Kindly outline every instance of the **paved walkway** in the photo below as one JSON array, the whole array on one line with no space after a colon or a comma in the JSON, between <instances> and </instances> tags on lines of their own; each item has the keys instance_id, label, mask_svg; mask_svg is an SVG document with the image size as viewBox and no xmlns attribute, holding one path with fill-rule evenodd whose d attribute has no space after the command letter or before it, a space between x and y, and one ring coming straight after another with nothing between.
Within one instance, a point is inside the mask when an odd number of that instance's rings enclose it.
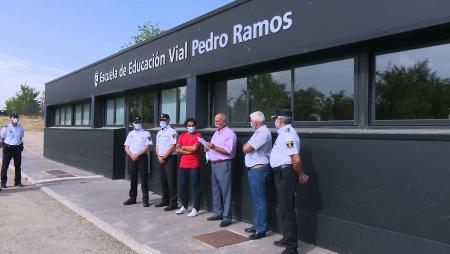
<instances>
[{"instance_id":1,"label":"paved walkway","mask_svg":"<svg viewBox=\"0 0 450 254\"><path fill-rule=\"evenodd\" d=\"M46 159L38 152L34 151L27 147L23 153L23 174L31 183L41 187L41 189L60 202L64 204L78 214L139 253L280 253L283 249L274 246L273 241L280 239L281 235L271 233L268 237L255 241L249 241L220 248L215 248L200 242L192 237L201 234L215 232L223 229L218 226L218 222L210 222L205 219L211 214L203 211L199 216L192 218L182 215L175 215L174 211L166 212L153 206L145 208L140 204L126 207L121 203L128 198L129 182L125 180L112 180L72 167ZM304 243L300 243L299 253L320 254L328 254L333 252ZM235 221L232 225L224 229L246 236L243 229L250 226L246 223ZM44 172L48 170L62 170L77 177L59 179ZM159 196L153 195L149 198L152 204L157 202Z\"/></svg>"}]
</instances>

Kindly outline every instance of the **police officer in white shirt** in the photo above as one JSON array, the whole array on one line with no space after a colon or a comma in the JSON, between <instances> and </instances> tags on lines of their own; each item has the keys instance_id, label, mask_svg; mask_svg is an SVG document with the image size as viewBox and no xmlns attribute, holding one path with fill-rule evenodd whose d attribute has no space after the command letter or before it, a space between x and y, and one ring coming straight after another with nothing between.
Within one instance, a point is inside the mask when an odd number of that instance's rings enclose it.
<instances>
[{"instance_id":1,"label":"police officer in white shirt","mask_svg":"<svg viewBox=\"0 0 450 254\"><path fill-rule=\"evenodd\" d=\"M245 164L248 169L248 179L254 206L254 211L253 226L245 229L245 232L252 233L249 237L250 240L255 240L265 237L268 230L267 215L267 203L266 186L272 175L272 170L269 164L269 158L272 147L272 142L271 133L264 123L265 117L263 113L259 111L257 111L250 114L250 123L251 127L254 132L250 139L243 146L243 151L245 154Z\"/></svg>"},{"instance_id":2,"label":"police officer in white shirt","mask_svg":"<svg viewBox=\"0 0 450 254\"><path fill-rule=\"evenodd\" d=\"M171 211L178 208L177 189L177 155L175 151L178 134L170 125L170 115L161 112L160 117L160 129L157 134L156 139L156 146L155 148L160 167L160 176L162 192L162 198L160 202L155 205L155 207L160 207L167 206L163 209L166 211Z\"/></svg>"},{"instance_id":3,"label":"police officer in white shirt","mask_svg":"<svg viewBox=\"0 0 450 254\"><path fill-rule=\"evenodd\" d=\"M21 154L24 148L22 140L24 136L24 128L18 123L19 119L19 115L15 114L10 114L10 123L2 128L0 134L3 149L3 153L1 175L1 188L7 188L6 184L7 182L7 173L11 159L14 159L15 175L14 186L23 187L21 180Z\"/></svg>"},{"instance_id":4,"label":"police officer in white shirt","mask_svg":"<svg viewBox=\"0 0 450 254\"><path fill-rule=\"evenodd\" d=\"M277 195L279 208L282 220L283 236L281 240L273 242L276 246L287 248L282 252L285 254L294 254L298 253L297 248L298 239L295 206L296 189L299 183L305 183L310 179L307 175L303 173L301 165L300 148L300 139L297 133L291 124L292 118L292 111L288 109L280 109L276 111L276 116L271 117L275 120L275 127L277 128L278 136L272 149L270 156L270 164L274 171L274 177L277 190Z\"/></svg>"},{"instance_id":5,"label":"police officer in white shirt","mask_svg":"<svg viewBox=\"0 0 450 254\"><path fill-rule=\"evenodd\" d=\"M130 176L131 187L129 193L129 199L122 204L129 205L136 204L138 180L140 176L141 183L141 187L143 198L143 207L149 207L148 173L148 158L147 153L152 145L151 134L142 128L141 119L138 115L133 121L134 130L129 132L124 145L128 160L128 173Z\"/></svg>"}]
</instances>

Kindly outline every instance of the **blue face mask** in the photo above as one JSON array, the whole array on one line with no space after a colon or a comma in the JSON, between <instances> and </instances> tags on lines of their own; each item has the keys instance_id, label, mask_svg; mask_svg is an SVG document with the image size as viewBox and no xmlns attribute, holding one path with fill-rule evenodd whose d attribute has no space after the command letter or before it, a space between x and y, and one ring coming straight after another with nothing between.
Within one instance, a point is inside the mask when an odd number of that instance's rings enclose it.
<instances>
[{"instance_id":1,"label":"blue face mask","mask_svg":"<svg viewBox=\"0 0 450 254\"><path fill-rule=\"evenodd\" d=\"M195 127L187 127L187 131L192 134L193 133L195 132Z\"/></svg>"},{"instance_id":2,"label":"blue face mask","mask_svg":"<svg viewBox=\"0 0 450 254\"><path fill-rule=\"evenodd\" d=\"M163 121L159 121L161 122L159 123L161 128L163 129L167 127L168 126L167 122Z\"/></svg>"},{"instance_id":3,"label":"blue face mask","mask_svg":"<svg viewBox=\"0 0 450 254\"><path fill-rule=\"evenodd\" d=\"M134 125L134 129L137 130L141 130L142 128L142 124L139 123L135 123Z\"/></svg>"}]
</instances>

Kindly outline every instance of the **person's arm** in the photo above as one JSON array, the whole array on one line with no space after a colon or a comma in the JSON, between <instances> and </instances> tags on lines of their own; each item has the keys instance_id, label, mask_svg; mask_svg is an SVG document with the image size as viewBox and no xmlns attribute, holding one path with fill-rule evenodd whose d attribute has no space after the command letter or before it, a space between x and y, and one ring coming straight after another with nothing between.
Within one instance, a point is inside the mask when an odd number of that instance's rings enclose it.
<instances>
[{"instance_id":1,"label":"person's arm","mask_svg":"<svg viewBox=\"0 0 450 254\"><path fill-rule=\"evenodd\" d=\"M130 160L131 158L134 162L135 160L134 156L129 149L129 146L127 145L123 146L125 147L125 151L126 153L130 158Z\"/></svg>"},{"instance_id":2,"label":"person's arm","mask_svg":"<svg viewBox=\"0 0 450 254\"><path fill-rule=\"evenodd\" d=\"M199 150L200 146L199 144L195 144L197 145L187 146L181 146L180 149L181 150L187 154L191 154L195 153Z\"/></svg>"},{"instance_id":3,"label":"person's arm","mask_svg":"<svg viewBox=\"0 0 450 254\"><path fill-rule=\"evenodd\" d=\"M143 149L135 156L138 157L138 158L147 153L150 149L150 145L145 145Z\"/></svg>"},{"instance_id":4,"label":"person's arm","mask_svg":"<svg viewBox=\"0 0 450 254\"><path fill-rule=\"evenodd\" d=\"M176 145L177 144L171 144L166 151L163 156L162 156L164 160L165 160L170 157L170 155L174 152Z\"/></svg>"},{"instance_id":5,"label":"person's arm","mask_svg":"<svg viewBox=\"0 0 450 254\"><path fill-rule=\"evenodd\" d=\"M293 167L297 174L299 178L300 183L305 183L309 180L309 176L303 173L302 166L301 156L298 154L294 154L292 155L291 156L291 160L293 164Z\"/></svg>"},{"instance_id":6,"label":"person's arm","mask_svg":"<svg viewBox=\"0 0 450 254\"><path fill-rule=\"evenodd\" d=\"M243 153L250 153L254 151L255 150L250 144L246 143L243 145L243 150L242 148Z\"/></svg>"}]
</instances>

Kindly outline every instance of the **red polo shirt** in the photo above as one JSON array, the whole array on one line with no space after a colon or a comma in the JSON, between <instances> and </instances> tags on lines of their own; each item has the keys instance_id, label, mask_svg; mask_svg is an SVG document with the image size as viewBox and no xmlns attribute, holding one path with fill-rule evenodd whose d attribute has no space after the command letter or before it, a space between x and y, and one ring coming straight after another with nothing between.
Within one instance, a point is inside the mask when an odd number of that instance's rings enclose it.
<instances>
[{"instance_id":1,"label":"red polo shirt","mask_svg":"<svg viewBox=\"0 0 450 254\"><path fill-rule=\"evenodd\" d=\"M200 166L200 157L201 149L197 149L199 150L195 153L191 154L187 154L181 155L180 163L179 167L182 168L199 168ZM182 146L188 146L199 145L200 143L197 138L198 137L202 137L201 133L197 132L195 132L192 134L185 132L179 136L177 144L181 145Z\"/></svg>"}]
</instances>

